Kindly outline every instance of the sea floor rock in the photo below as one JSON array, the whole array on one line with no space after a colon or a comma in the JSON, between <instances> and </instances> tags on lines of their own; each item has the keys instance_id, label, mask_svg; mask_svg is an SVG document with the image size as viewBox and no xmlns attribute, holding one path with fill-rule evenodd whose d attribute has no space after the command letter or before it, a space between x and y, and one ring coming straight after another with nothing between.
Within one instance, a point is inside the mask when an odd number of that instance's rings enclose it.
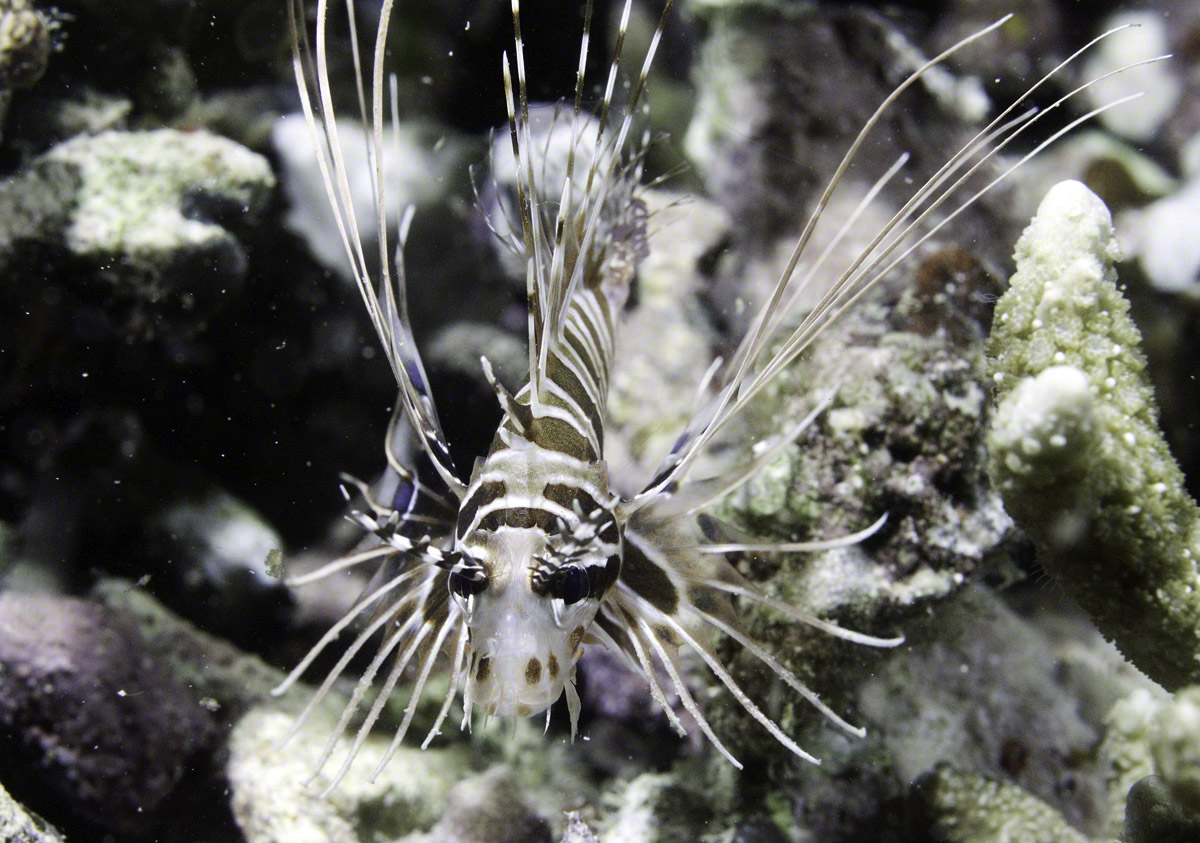
<instances>
[{"instance_id":1,"label":"sea floor rock","mask_svg":"<svg viewBox=\"0 0 1200 843\"><path fill-rule=\"evenodd\" d=\"M411 746L401 747L373 783L368 777L387 751L391 736L373 736L364 744L350 772L327 797L321 793L328 780L320 779L308 784L334 725L332 717L317 716L289 737L296 724L295 716L267 706L251 710L238 722L230 738L227 771L234 815L249 843L302 843L324 841L336 843L375 839L392 839L433 826L441 817L454 784L469 774L470 752L463 747L425 752ZM339 739L334 755L336 764L349 748L349 739Z\"/></svg>"},{"instance_id":2,"label":"sea floor rock","mask_svg":"<svg viewBox=\"0 0 1200 843\"><path fill-rule=\"evenodd\" d=\"M1102 726L1081 716L1079 699L1080 686L1063 682L1069 676L1057 642L984 589L972 586L937 608L929 626L910 628L911 643L891 657L859 693L861 710L873 725L872 734L886 748L894 773L902 784L932 773L939 764L949 764L962 773L1006 781L1084 829L1103 827L1107 807L1104 769L1093 756ZM1121 689L1126 679L1110 676L1109 682ZM1104 646L1091 635L1091 647Z\"/></svg>"},{"instance_id":3,"label":"sea floor rock","mask_svg":"<svg viewBox=\"0 0 1200 843\"><path fill-rule=\"evenodd\" d=\"M934 838L942 843L1024 843L1034 840L1044 843L1088 843L1085 836L1069 826L1053 808L1008 782L957 772L948 767L942 767L934 774L926 785L925 793L934 821Z\"/></svg>"},{"instance_id":4,"label":"sea floor rock","mask_svg":"<svg viewBox=\"0 0 1200 843\"><path fill-rule=\"evenodd\" d=\"M270 691L281 683L286 674L220 638L198 629L166 608L152 596L132 583L118 579L105 579L96 584L91 593L92 599L137 627L146 646L195 702L210 713L223 728L227 728L249 709L271 697ZM301 697L294 695L282 698L278 704L299 706Z\"/></svg>"},{"instance_id":5,"label":"sea floor rock","mask_svg":"<svg viewBox=\"0 0 1200 843\"><path fill-rule=\"evenodd\" d=\"M215 734L209 714L153 655L132 623L96 604L75 599L16 593L0 593L0 717L3 751L0 755L0 776L28 805L75 829L103 830L127 838L143 833L153 826L161 807L182 778L193 755L210 744Z\"/></svg>"},{"instance_id":6,"label":"sea floor rock","mask_svg":"<svg viewBox=\"0 0 1200 843\"><path fill-rule=\"evenodd\" d=\"M242 230L264 210L276 181L267 159L234 142L205 131L185 132L169 128L149 131L103 131L95 135L82 134L55 146L0 185L0 273L15 273L35 246L60 250L55 260L62 263L67 255L80 260L89 272L76 272L75 284L85 284L89 277L105 280L121 300L158 304L175 313L212 312L244 279L249 258L232 229Z\"/></svg>"},{"instance_id":7,"label":"sea floor rock","mask_svg":"<svg viewBox=\"0 0 1200 843\"><path fill-rule=\"evenodd\" d=\"M52 826L36 815L30 813L16 801L0 785L0 839L9 843L65 843L65 838Z\"/></svg>"}]
</instances>

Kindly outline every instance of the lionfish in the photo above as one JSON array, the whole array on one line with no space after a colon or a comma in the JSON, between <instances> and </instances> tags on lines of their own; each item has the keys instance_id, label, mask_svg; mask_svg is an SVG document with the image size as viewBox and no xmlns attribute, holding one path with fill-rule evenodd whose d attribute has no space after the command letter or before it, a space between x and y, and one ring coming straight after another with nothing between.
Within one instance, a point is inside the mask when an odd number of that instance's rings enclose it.
<instances>
[{"instance_id":1,"label":"lionfish","mask_svg":"<svg viewBox=\"0 0 1200 843\"><path fill-rule=\"evenodd\" d=\"M739 624L733 598L757 602L786 618L854 643L890 649L904 640L851 631L761 592L726 560L727 551L811 551L861 542L880 528L883 518L858 533L818 542L707 544L697 526L697 515L754 476L805 430L830 400L756 449L751 459L714 477L691 476L715 437L825 329L922 243L1059 136L1132 96L1099 107L1056 130L930 226L930 217L1001 150L1046 112L1020 105L1103 34L1041 78L939 168L836 276L814 308L793 325L786 318L831 252L829 245L803 274L796 271L826 206L872 128L905 90L960 49L1005 24L1011 14L964 39L918 67L877 107L832 174L773 289L732 355L709 368L698 388L697 409L648 483L630 495L614 489L604 457L607 396L620 318L646 244L647 209L640 197L644 148L626 149L673 0L666 0L624 107L613 108L632 0L625 0L597 115L582 108L594 0L585 0L565 170L551 178L535 142L529 102L519 0L511 0L514 52L501 60L517 201L492 213L491 230L524 263L527 301L528 382L514 395L499 382L486 358L480 362L503 413L489 448L464 482L452 462L408 316L403 253L411 207L390 236L383 163L385 147L385 54L392 0L383 0L376 32L368 108L351 0L347 4L360 110L367 127L379 254L374 267L360 238L347 165L334 121L327 51L329 0L317 2L315 52L304 28L304 0L289 0L295 75L325 187L357 286L400 391L385 443L387 469L373 486L353 480L367 506L349 515L370 534L367 546L289 582L297 587L370 562L379 566L364 593L275 690L283 694L352 623L366 621L322 682L299 720L303 722L368 642L381 638L319 760L316 777L381 674L382 683L329 790L343 778L397 684L412 667L410 699L378 773L408 733L419 698L440 655L449 659L449 688L422 749L437 735L461 689L465 729L475 708L500 717L545 713L565 693L573 739L581 707L573 676L586 644L601 644L647 681L649 692L677 733L685 730L660 681L659 665L679 702L711 745L736 767L742 766L714 732L683 677L681 653L694 652L750 716L797 757L819 764L741 689L713 647L716 632L739 644L840 729L861 738L866 732L839 716ZM398 457L398 426L404 426L436 476L422 478ZM903 155L872 188L833 242L843 239L858 214L906 162ZM390 120L396 122L396 84L390 80ZM1100 79L1095 79L1060 97L1055 107Z\"/></svg>"}]
</instances>

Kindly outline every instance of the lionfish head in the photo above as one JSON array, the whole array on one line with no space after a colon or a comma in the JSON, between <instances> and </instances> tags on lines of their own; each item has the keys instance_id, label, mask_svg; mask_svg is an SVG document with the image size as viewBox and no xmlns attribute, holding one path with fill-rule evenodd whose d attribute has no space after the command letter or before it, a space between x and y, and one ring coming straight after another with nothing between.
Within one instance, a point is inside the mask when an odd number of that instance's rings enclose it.
<instances>
[{"instance_id":1,"label":"lionfish head","mask_svg":"<svg viewBox=\"0 0 1200 843\"><path fill-rule=\"evenodd\" d=\"M541 530L504 527L496 531L479 531L456 549L448 582L449 592L461 611L468 629L470 660L463 705L477 705L492 716L527 716L546 711L566 690L573 711L577 710L573 689L574 668L583 652L583 640L608 590L618 578L621 564L619 532L611 519L600 529L586 522L569 525L560 522L558 533L550 538Z\"/></svg>"}]
</instances>

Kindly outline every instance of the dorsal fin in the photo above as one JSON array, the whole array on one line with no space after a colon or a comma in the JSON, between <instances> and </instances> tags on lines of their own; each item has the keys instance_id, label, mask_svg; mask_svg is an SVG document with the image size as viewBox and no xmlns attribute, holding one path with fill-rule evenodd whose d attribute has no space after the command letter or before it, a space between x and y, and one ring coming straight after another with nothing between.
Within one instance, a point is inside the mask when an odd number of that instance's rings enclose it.
<instances>
[{"instance_id":1,"label":"dorsal fin","mask_svg":"<svg viewBox=\"0 0 1200 843\"><path fill-rule=\"evenodd\" d=\"M632 190L641 168L628 165L624 149L673 0L667 0L614 136L607 130L633 1L624 2L585 178L578 171L580 147L585 137L584 126L594 120L581 109L593 14L593 0L586 2L562 187L540 184L534 159L519 0L512 0L516 77L515 89L507 54L504 61L504 80L511 141L515 160L516 184L526 267L531 405L534 417L540 415L548 396L547 373L551 354L563 340L563 332L574 293L582 286L599 287L601 273L608 267L610 244L623 248L619 260L635 263L642 250L625 248L624 240L636 241L644 235ZM552 223L546 210L555 197L550 191L557 192L557 206ZM627 285L633 269L621 273Z\"/></svg>"}]
</instances>

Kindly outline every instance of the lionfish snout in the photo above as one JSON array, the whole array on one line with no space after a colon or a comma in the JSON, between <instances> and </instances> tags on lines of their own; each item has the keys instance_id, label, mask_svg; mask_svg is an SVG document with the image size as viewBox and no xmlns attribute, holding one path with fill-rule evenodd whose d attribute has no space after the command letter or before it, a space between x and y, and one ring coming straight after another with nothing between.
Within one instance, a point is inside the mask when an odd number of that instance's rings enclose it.
<instances>
[{"instance_id":1,"label":"lionfish snout","mask_svg":"<svg viewBox=\"0 0 1200 843\"><path fill-rule=\"evenodd\" d=\"M555 637L540 636L527 622L505 624L491 636L472 635L474 657L471 662L468 693L471 703L496 716L529 716L543 712L561 696L575 662L562 629L554 629Z\"/></svg>"},{"instance_id":2,"label":"lionfish snout","mask_svg":"<svg viewBox=\"0 0 1200 843\"><path fill-rule=\"evenodd\" d=\"M538 655L498 655L493 657L481 656L476 663L472 679L471 701L492 716L528 716L540 713L550 707L562 693L565 680L559 659L552 652L544 651Z\"/></svg>"}]
</instances>

